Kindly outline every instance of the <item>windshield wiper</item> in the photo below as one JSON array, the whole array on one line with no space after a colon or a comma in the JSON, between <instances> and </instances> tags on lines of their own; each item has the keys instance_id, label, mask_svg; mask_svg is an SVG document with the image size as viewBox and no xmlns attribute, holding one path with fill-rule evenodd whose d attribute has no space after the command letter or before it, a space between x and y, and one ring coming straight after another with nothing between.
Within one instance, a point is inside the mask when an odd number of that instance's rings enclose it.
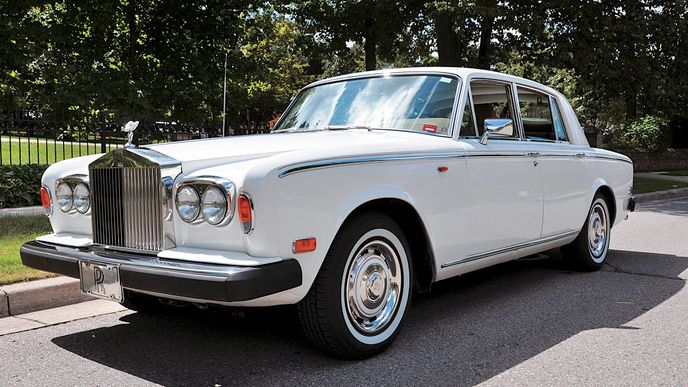
<instances>
[{"instance_id":1,"label":"windshield wiper","mask_svg":"<svg viewBox=\"0 0 688 387\"><path fill-rule=\"evenodd\" d=\"M340 130L359 129L365 129L370 131L372 129L370 126L364 125L333 125L331 126L326 126L322 129L325 130Z\"/></svg>"},{"instance_id":2,"label":"windshield wiper","mask_svg":"<svg viewBox=\"0 0 688 387\"><path fill-rule=\"evenodd\" d=\"M308 129L293 127L275 130L270 133L282 133L305 132L328 131L342 130L357 129L361 129L372 130L371 126L363 125L333 125L329 126L325 126L320 128Z\"/></svg>"},{"instance_id":3,"label":"windshield wiper","mask_svg":"<svg viewBox=\"0 0 688 387\"><path fill-rule=\"evenodd\" d=\"M280 133L291 132L295 132L299 129L295 127L290 127L292 128L287 128L275 130L271 131L271 133Z\"/></svg>"}]
</instances>

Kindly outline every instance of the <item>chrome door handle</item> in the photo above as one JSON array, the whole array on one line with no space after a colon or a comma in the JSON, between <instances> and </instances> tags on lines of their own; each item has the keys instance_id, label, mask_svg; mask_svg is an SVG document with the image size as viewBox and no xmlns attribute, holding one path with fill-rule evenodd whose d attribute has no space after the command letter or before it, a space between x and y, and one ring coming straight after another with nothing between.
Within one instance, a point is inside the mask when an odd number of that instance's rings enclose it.
<instances>
[{"instance_id":1,"label":"chrome door handle","mask_svg":"<svg viewBox=\"0 0 688 387\"><path fill-rule=\"evenodd\" d=\"M586 156L586 154L584 153L578 153L574 155L578 158L582 158Z\"/></svg>"},{"instance_id":2,"label":"chrome door handle","mask_svg":"<svg viewBox=\"0 0 688 387\"><path fill-rule=\"evenodd\" d=\"M527 153L527 156L532 157L539 157L540 155L540 153L538 152L531 152Z\"/></svg>"}]
</instances>

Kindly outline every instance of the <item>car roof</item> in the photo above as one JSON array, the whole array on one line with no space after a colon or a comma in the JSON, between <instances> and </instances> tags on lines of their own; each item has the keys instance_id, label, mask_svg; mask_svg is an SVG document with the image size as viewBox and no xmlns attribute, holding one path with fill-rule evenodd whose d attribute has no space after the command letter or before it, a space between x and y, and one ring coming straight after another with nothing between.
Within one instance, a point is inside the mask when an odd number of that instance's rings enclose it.
<instances>
[{"instance_id":1,"label":"car roof","mask_svg":"<svg viewBox=\"0 0 688 387\"><path fill-rule=\"evenodd\" d=\"M555 90L542 84L520 77L488 70L462 67L411 67L407 68L384 69L354 73L332 77L313 82L304 88L345 80L391 75L434 73L443 73L460 77L463 80L479 78L492 79L513 82L539 89L551 94L561 95Z\"/></svg>"}]
</instances>

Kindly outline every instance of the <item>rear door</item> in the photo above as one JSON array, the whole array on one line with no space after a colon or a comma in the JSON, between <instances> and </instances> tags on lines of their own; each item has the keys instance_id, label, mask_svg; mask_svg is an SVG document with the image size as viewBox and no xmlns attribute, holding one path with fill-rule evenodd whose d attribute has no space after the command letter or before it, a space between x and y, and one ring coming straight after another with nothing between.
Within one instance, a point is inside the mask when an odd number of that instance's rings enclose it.
<instances>
[{"instance_id":1,"label":"rear door","mask_svg":"<svg viewBox=\"0 0 688 387\"><path fill-rule=\"evenodd\" d=\"M582 147L571 145L568 140L567 131L555 98L539 90L517 85L516 88L521 121L529 153L536 153L543 179L543 210L542 237L545 238L579 230L582 225L581 220L587 211L585 200L587 186L586 181L587 177L585 161Z\"/></svg>"}]
</instances>

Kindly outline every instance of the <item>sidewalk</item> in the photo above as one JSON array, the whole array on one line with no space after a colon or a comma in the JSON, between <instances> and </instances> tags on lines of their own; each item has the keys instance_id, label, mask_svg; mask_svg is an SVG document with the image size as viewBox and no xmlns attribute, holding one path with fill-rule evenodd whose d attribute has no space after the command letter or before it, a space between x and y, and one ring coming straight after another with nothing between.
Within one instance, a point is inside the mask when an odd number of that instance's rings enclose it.
<instances>
[{"instance_id":1,"label":"sidewalk","mask_svg":"<svg viewBox=\"0 0 688 387\"><path fill-rule=\"evenodd\" d=\"M89 298L89 301L71 305L27 313L10 317L0 318L0 336L44 327L96 316L128 310L116 302Z\"/></svg>"},{"instance_id":2,"label":"sidewalk","mask_svg":"<svg viewBox=\"0 0 688 387\"><path fill-rule=\"evenodd\" d=\"M7 216L18 216L33 215L37 215L44 214L44 209L40 206L32 206L30 207L6 208L0 209L0 217Z\"/></svg>"}]
</instances>

